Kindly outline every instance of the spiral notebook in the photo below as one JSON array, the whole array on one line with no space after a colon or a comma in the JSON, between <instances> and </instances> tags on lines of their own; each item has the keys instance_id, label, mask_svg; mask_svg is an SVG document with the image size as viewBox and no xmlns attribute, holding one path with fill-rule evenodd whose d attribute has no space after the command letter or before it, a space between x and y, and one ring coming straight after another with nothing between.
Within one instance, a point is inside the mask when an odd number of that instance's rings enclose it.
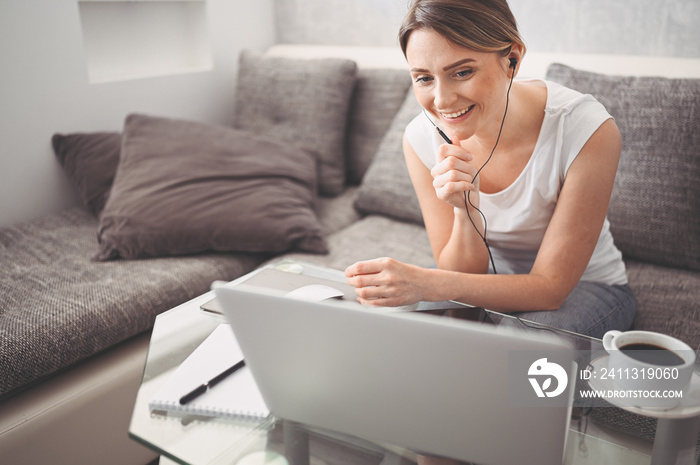
<instances>
[{"instance_id":1,"label":"spiral notebook","mask_svg":"<svg viewBox=\"0 0 700 465\"><path fill-rule=\"evenodd\" d=\"M261 396L257 386L247 366L230 375L195 399L184 405L179 402L181 397L243 359L243 355L229 324L221 324L212 333L173 373L149 403L149 409L195 415L250 419L263 419L269 416L269 410Z\"/></svg>"}]
</instances>

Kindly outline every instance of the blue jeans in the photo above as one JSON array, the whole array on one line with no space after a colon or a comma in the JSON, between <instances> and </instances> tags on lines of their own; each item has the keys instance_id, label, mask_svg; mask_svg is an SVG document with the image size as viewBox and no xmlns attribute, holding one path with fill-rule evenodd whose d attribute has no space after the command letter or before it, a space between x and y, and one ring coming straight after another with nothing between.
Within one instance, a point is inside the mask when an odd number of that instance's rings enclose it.
<instances>
[{"instance_id":1,"label":"blue jeans","mask_svg":"<svg viewBox=\"0 0 700 465\"><path fill-rule=\"evenodd\" d=\"M513 314L523 319L597 338L601 338L609 330L627 331L632 325L636 311L636 300L629 285L609 285L600 283L580 281L559 309L552 311L513 312Z\"/></svg>"}]
</instances>

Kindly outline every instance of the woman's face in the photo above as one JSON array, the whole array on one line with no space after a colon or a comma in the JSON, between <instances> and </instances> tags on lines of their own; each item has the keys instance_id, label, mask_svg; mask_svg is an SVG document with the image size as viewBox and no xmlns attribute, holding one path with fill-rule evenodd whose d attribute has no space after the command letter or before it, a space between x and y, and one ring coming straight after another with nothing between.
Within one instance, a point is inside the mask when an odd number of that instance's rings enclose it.
<instances>
[{"instance_id":1,"label":"woman's face","mask_svg":"<svg viewBox=\"0 0 700 465\"><path fill-rule=\"evenodd\" d=\"M483 129L493 131L492 125L500 125L505 105L506 91L510 76L508 72L508 60L497 53L478 52L456 45L431 29L419 29L411 33L406 48L406 56L411 72L414 91L419 103L436 118L436 123L451 137L457 137L461 140L467 139Z\"/></svg>"}]
</instances>

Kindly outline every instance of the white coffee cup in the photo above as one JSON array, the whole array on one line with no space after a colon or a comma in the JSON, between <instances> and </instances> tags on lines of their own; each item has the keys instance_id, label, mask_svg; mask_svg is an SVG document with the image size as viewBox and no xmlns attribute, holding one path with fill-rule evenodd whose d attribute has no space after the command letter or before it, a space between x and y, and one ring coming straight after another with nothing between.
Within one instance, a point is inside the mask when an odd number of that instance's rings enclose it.
<instances>
[{"instance_id":1,"label":"white coffee cup","mask_svg":"<svg viewBox=\"0 0 700 465\"><path fill-rule=\"evenodd\" d=\"M664 334L646 331L608 331L603 337L602 341L605 349L610 355L607 369L595 375L611 380L615 389L614 396L626 405L644 408L667 410L676 407L687 394L695 366L696 355L692 348L680 340Z\"/></svg>"}]
</instances>

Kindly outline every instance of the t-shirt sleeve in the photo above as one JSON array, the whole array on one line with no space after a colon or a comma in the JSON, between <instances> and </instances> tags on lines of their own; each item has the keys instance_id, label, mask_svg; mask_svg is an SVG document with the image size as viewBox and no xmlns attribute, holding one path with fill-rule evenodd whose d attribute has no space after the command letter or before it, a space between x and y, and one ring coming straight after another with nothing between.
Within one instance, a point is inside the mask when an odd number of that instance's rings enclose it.
<instances>
[{"instance_id":1,"label":"t-shirt sleeve","mask_svg":"<svg viewBox=\"0 0 700 465\"><path fill-rule=\"evenodd\" d=\"M428 169L432 169L436 162L436 151L440 144L444 143L437 133L435 129L425 115L421 113L414 118L407 126L405 131L405 135L409 143L420 159Z\"/></svg>"},{"instance_id":2,"label":"t-shirt sleeve","mask_svg":"<svg viewBox=\"0 0 700 465\"><path fill-rule=\"evenodd\" d=\"M570 102L567 114L562 123L563 127L562 149L563 153L562 161L565 165L561 167L565 176L569 168L590 138L605 121L612 118L603 105L596 100L593 96L586 94L581 94L580 97Z\"/></svg>"}]
</instances>

